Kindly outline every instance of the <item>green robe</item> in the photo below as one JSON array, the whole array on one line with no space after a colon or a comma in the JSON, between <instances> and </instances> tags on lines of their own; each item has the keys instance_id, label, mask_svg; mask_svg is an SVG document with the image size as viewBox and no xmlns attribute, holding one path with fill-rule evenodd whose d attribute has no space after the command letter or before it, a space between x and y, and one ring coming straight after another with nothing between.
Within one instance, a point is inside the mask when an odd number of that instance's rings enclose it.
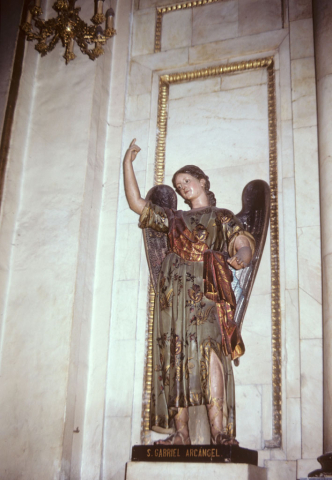
<instances>
[{"instance_id":1,"label":"green robe","mask_svg":"<svg viewBox=\"0 0 332 480\"><path fill-rule=\"evenodd\" d=\"M208 283L202 254L217 254L222 259L235 254L234 245L236 237L240 234L246 235L253 246L252 237L243 228L240 222L230 211L213 207L206 207L183 212L168 210L148 202L140 217L140 228L149 228L169 234L170 251L163 261L158 280L154 310L153 339L153 368L151 410L151 427L156 426L169 429L177 408L211 404L210 377L210 357L212 349L219 359L223 368L224 384L224 432L231 436L235 437L235 390L230 351L227 351L220 324L220 310L218 315L217 302L205 295ZM223 278L225 294L221 292L218 296L225 298L228 311L235 310L235 300L231 286L232 276L230 268L224 263L227 279ZM181 226L174 227L175 223Z\"/></svg>"}]
</instances>

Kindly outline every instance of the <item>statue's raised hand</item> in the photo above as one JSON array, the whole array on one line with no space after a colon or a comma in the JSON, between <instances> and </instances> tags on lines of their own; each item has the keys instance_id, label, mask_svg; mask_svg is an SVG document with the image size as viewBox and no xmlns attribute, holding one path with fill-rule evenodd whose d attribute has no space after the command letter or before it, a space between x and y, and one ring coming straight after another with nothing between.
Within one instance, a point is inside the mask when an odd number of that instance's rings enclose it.
<instances>
[{"instance_id":1,"label":"statue's raised hand","mask_svg":"<svg viewBox=\"0 0 332 480\"><path fill-rule=\"evenodd\" d=\"M130 144L130 145L125 155L124 162L133 162L141 149L138 145L135 144L136 140L136 138L134 138Z\"/></svg>"}]
</instances>

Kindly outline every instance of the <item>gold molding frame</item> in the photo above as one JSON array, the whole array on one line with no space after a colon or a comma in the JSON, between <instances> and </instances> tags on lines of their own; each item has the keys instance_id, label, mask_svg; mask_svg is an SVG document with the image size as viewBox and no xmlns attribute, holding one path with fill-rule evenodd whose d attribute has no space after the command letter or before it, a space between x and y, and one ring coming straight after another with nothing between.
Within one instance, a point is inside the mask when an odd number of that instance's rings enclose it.
<instances>
[{"instance_id":1,"label":"gold molding frame","mask_svg":"<svg viewBox=\"0 0 332 480\"><path fill-rule=\"evenodd\" d=\"M155 53L160 52L161 50L161 41L162 25L163 15L171 12L203 6L210 4L217 3L224 1L225 0L194 0L185 2L172 4L159 7L156 8L156 15L155 38Z\"/></svg>"},{"instance_id":2,"label":"gold molding frame","mask_svg":"<svg viewBox=\"0 0 332 480\"><path fill-rule=\"evenodd\" d=\"M272 377L273 411L272 439L265 443L266 448L281 448L282 426L281 397L282 392L281 377L281 321L280 298L279 247L278 202L277 137L276 106L274 64L273 56L249 61L245 61L238 63L232 63L178 73L163 75L159 77L159 89L157 123L157 140L155 160L154 185L162 184L164 178L168 108L169 86L173 84L182 83L232 73L266 68L268 81L268 123L269 145L269 167L271 209L270 216L271 276L271 306L272 340ZM150 402L152 374L152 330L153 326L154 294L153 288L150 281L149 292L148 323L147 327L148 335L148 341L144 381L144 390L141 440L143 444L149 443L150 437L149 429L150 417Z\"/></svg>"}]
</instances>

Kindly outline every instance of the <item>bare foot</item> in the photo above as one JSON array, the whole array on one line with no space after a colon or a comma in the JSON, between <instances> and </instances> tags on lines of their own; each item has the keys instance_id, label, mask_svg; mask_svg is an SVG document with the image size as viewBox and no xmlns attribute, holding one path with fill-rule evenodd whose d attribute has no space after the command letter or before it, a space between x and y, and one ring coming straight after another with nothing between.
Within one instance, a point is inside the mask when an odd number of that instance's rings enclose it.
<instances>
[{"instance_id":1,"label":"bare foot","mask_svg":"<svg viewBox=\"0 0 332 480\"><path fill-rule=\"evenodd\" d=\"M211 443L215 445L224 445L239 446L239 442L233 437L230 436L226 434L218 433L215 438L213 437L211 437Z\"/></svg>"},{"instance_id":2,"label":"bare foot","mask_svg":"<svg viewBox=\"0 0 332 480\"><path fill-rule=\"evenodd\" d=\"M189 435L184 436L184 434L180 432L176 432L163 440L159 440L154 442L155 445L191 445L191 441Z\"/></svg>"}]
</instances>

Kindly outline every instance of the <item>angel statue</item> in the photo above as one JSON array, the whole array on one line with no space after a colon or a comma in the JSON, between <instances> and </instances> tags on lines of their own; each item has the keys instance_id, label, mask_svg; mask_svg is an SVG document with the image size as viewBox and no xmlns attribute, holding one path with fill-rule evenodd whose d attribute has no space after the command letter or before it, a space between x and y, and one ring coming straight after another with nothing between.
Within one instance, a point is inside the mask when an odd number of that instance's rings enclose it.
<instances>
[{"instance_id":1,"label":"angel statue","mask_svg":"<svg viewBox=\"0 0 332 480\"><path fill-rule=\"evenodd\" d=\"M151 429L164 433L174 425L176 431L167 438L154 443L165 445L191 445L188 407L206 405L210 428L212 444L239 445L236 439L235 404L235 391L232 362L238 363L238 358L244 354L245 349L241 334L242 322L265 241L269 215L269 187L264 181L256 180L246 186L243 193L243 208L237 216L230 211L216 207L215 195L210 190L209 177L199 168L192 165L184 166L174 173L172 183L176 191L191 208L187 211L176 210L176 194L172 188L164 185L152 188L145 199L141 198L132 163L140 150L134 138L127 151L124 160L124 181L126 197L130 208L140 216L139 225L144 230L146 247L151 275L155 291L153 334L153 372L151 402Z\"/></svg>"}]
</instances>

